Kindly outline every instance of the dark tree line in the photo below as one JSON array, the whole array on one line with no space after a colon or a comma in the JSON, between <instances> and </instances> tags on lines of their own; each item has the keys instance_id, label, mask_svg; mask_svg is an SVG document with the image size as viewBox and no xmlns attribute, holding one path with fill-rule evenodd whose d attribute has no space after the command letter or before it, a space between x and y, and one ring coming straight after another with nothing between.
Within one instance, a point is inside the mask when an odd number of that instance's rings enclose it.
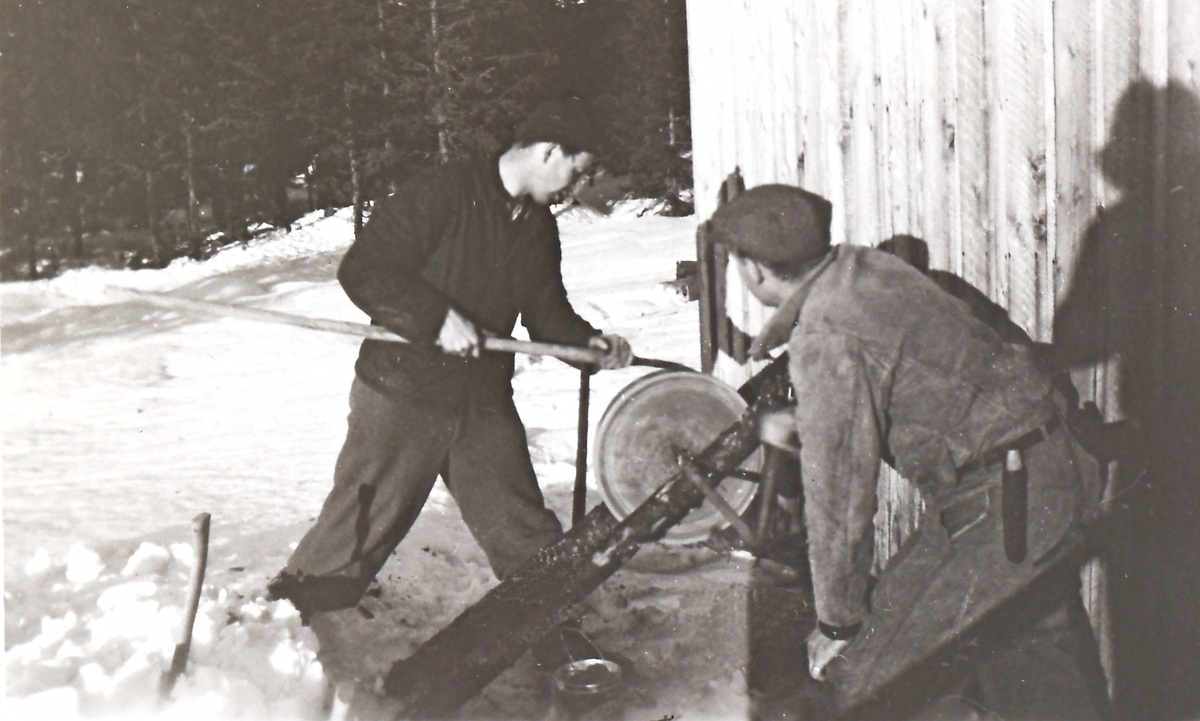
<instances>
[{"instance_id":1,"label":"dark tree line","mask_svg":"<svg viewBox=\"0 0 1200 721\"><path fill-rule=\"evenodd\" d=\"M43 277L80 264L160 266L181 255L203 257L224 243L248 239L259 228L283 225L310 210L351 205L360 224L365 207L419 167L502 150L513 122L542 100L574 94L589 102L601 133L606 167L639 194L677 199L690 183L686 47L683 0L258 0L0 0L0 271L4 279Z\"/></svg>"}]
</instances>

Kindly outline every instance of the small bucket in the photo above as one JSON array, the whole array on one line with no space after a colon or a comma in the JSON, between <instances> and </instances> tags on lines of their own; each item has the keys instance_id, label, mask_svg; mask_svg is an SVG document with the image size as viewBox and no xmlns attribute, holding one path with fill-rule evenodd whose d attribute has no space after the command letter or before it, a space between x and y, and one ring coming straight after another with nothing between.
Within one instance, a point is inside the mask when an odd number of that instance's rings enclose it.
<instances>
[{"instance_id":1,"label":"small bucket","mask_svg":"<svg viewBox=\"0 0 1200 721\"><path fill-rule=\"evenodd\" d=\"M577 718L587 711L618 697L622 685L623 669L618 663L604 659L593 658L573 661L558 668L553 675L554 718L571 719Z\"/></svg>"}]
</instances>

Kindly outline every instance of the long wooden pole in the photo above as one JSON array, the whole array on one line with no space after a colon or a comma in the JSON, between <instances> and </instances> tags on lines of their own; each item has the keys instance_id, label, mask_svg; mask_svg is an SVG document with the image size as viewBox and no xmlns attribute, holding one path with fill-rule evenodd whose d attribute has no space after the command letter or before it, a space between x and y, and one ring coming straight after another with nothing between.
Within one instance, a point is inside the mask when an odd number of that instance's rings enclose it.
<instances>
[{"instance_id":1,"label":"long wooden pole","mask_svg":"<svg viewBox=\"0 0 1200 721\"><path fill-rule=\"evenodd\" d=\"M288 325L390 342L411 343L405 338L381 327L361 323L303 316L261 309L184 298L123 288L109 287L108 292L112 295L175 310L187 310L263 322ZM600 349L517 340L507 338L485 337L482 343L483 350L489 351L554 357L567 362L599 366L603 355Z\"/></svg>"}]
</instances>

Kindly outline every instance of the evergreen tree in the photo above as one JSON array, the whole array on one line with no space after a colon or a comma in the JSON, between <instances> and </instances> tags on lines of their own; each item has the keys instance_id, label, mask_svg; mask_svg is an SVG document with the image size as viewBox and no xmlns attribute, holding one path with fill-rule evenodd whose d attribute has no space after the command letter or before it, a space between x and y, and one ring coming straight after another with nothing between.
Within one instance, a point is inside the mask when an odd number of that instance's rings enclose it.
<instances>
[{"instance_id":1,"label":"evergreen tree","mask_svg":"<svg viewBox=\"0 0 1200 721\"><path fill-rule=\"evenodd\" d=\"M614 174L632 176L634 192L669 199L678 212L690 212L689 204L679 200L691 186L689 106L685 0L642 0L622 2L580 2L576 0L554 0L553 49L562 62L556 84L591 99L594 118L602 129L602 151L607 168Z\"/></svg>"},{"instance_id":2,"label":"evergreen tree","mask_svg":"<svg viewBox=\"0 0 1200 721\"><path fill-rule=\"evenodd\" d=\"M645 177L647 189L657 194L677 196L681 186L690 187L690 137L685 5L684 0L643 0L623 3L624 15L616 25L612 37L613 55L621 59L622 71L613 79L611 92L616 101L609 106L617 111L610 116L612 134L618 139L630 171Z\"/></svg>"},{"instance_id":3,"label":"evergreen tree","mask_svg":"<svg viewBox=\"0 0 1200 721\"><path fill-rule=\"evenodd\" d=\"M509 128L540 101L572 94L591 100L613 170L642 174L646 188L668 176L684 177L677 166L687 150L686 64L683 58L683 0L577 3L564 0L123 0L0 0L0 270L4 278L41 276L100 252L100 230L118 230L126 240L147 237L146 251L130 254L128 264L164 264L181 252L206 253L200 241L213 227L200 214L211 207L226 240L245 238L253 221L288 222L288 183L303 176L317 206L354 205L359 222L367 205L420 166L494 153L506 147Z\"/></svg>"},{"instance_id":4,"label":"evergreen tree","mask_svg":"<svg viewBox=\"0 0 1200 721\"><path fill-rule=\"evenodd\" d=\"M418 0L407 4L423 42L409 54L405 70L406 88L424 103L424 123L432 157L440 164L461 156L494 153L502 148L508 128L536 100L556 59L539 40L543 35L544 14L536 12L537 4L525 0Z\"/></svg>"},{"instance_id":5,"label":"evergreen tree","mask_svg":"<svg viewBox=\"0 0 1200 721\"><path fill-rule=\"evenodd\" d=\"M68 0L44 0L34 2L0 1L0 185L2 272L4 277L34 277L54 270L62 263L80 263L85 255L84 234L112 204L112 179L105 170L122 152L113 141L121 122L118 103L113 103L111 25L100 22ZM109 0L96 0L96 6L113 5Z\"/></svg>"}]
</instances>

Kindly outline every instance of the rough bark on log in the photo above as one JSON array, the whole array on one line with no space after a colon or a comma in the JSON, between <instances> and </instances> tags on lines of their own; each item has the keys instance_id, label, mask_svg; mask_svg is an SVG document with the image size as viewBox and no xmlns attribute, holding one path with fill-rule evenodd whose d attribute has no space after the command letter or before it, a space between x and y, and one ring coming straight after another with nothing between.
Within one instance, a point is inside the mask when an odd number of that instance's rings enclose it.
<instances>
[{"instance_id":1,"label":"rough bark on log","mask_svg":"<svg viewBox=\"0 0 1200 721\"><path fill-rule=\"evenodd\" d=\"M678 471L628 517L619 523L605 505L599 505L555 544L546 547L408 657L393 664L385 679L385 692L400 703L399 718L425 719L450 717L521 657L531 645L564 620L564 611L593 591L636 553L642 544L659 539L704 500L703 493ZM738 390L751 405L742 417L695 457L698 464L714 471L714 479L734 469L759 446L758 427L762 413L790 403L790 385L786 357L778 359Z\"/></svg>"}]
</instances>

